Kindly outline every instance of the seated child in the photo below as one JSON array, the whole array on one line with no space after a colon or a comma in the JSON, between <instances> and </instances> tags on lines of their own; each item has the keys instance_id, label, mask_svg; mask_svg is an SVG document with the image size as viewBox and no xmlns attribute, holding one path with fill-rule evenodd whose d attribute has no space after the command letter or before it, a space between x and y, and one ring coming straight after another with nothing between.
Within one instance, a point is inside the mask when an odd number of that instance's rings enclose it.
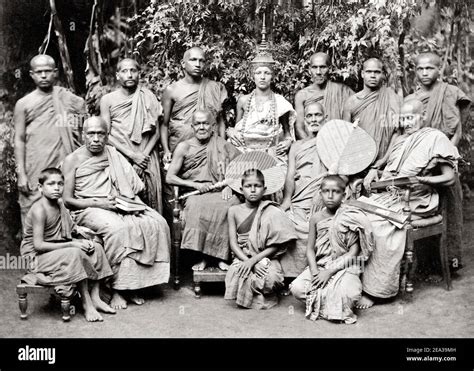
<instances>
[{"instance_id":1,"label":"seated child","mask_svg":"<svg viewBox=\"0 0 474 371\"><path fill-rule=\"evenodd\" d=\"M310 218L307 251L308 266L290 285L291 292L297 299L306 302L306 317L312 320L320 318L342 321L349 324L356 322L357 317L353 312L353 308L362 295L362 285L359 277L364 264L374 247L374 239L370 222L363 211L347 205L341 205L344 198L346 185L343 179L336 175L329 175L322 180L320 192L325 207Z\"/></svg>"},{"instance_id":2,"label":"seated child","mask_svg":"<svg viewBox=\"0 0 474 371\"><path fill-rule=\"evenodd\" d=\"M293 225L284 212L277 204L271 201L262 201L266 188L263 174L258 169L251 169L243 172L241 190L246 202L229 208L228 217L230 246L235 258L227 273L225 281L226 286L225 299L235 300L238 305L245 308L266 309L275 306L278 302L276 290L283 287L284 277L278 257L283 254L290 243L294 243L297 237Z\"/></svg>"},{"instance_id":3,"label":"seated child","mask_svg":"<svg viewBox=\"0 0 474 371\"><path fill-rule=\"evenodd\" d=\"M66 293L71 293L71 286L77 285L80 293L86 320L90 322L104 321L98 310L107 313L117 312L99 298L99 281L113 275L102 246L97 242L86 237L94 237L89 233L94 233L82 227L78 227L73 231L74 226L71 218L61 199L64 185L64 179L60 170L55 168L47 168L40 173L38 186L42 196L32 206L25 219L24 236L20 249L22 255L27 257L30 263L29 272L23 279L24 282L48 286L55 286L56 291L65 290ZM73 232L87 238L72 238ZM92 288L89 294L89 284Z\"/></svg>"}]
</instances>

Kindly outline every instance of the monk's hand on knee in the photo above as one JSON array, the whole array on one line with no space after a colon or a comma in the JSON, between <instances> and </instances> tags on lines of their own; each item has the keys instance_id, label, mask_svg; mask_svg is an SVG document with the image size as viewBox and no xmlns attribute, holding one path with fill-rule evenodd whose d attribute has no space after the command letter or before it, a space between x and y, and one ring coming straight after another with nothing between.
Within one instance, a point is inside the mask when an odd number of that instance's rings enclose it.
<instances>
[{"instance_id":1,"label":"monk's hand on knee","mask_svg":"<svg viewBox=\"0 0 474 371\"><path fill-rule=\"evenodd\" d=\"M226 186L222 191L222 199L227 201L228 200L231 198L232 198L232 189L230 187Z\"/></svg>"},{"instance_id":2,"label":"monk's hand on knee","mask_svg":"<svg viewBox=\"0 0 474 371\"><path fill-rule=\"evenodd\" d=\"M254 272L259 278L263 278L267 275L268 271L268 267L264 265L260 262L258 262L254 267Z\"/></svg>"},{"instance_id":3,"label":"monk's hand on knee","mask_svg":"<svg viewBox=\"0 0 474 371\"><path fill-rule=\"evenodd\" d=\"M313 277L312 284L318 288L322 288L325 287L329 280L332 276L332 272L326 269L322 270L319 270Z\"/></svg>"},{"instance_id":4,"label":"monk's hand on knee","mask_svg":"<svg viewBox=\"0 0 474 371\"><path fill-rule=\"evenodd\" d=\"M242 262L239 268L238 273L241 278L246 278L251 272L254 265L252 261L249 259L247 260Z\"/></svg>"}]
</instances>

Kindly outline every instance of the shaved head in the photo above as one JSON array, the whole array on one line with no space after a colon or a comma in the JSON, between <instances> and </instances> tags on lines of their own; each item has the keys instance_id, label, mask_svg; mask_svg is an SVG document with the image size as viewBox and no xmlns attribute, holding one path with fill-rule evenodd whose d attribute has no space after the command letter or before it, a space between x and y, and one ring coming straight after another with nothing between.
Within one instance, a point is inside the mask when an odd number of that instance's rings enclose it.
<instances>
[{"instance_id":1,"label":"shaved head","mask_svg":"<svg viewBox=\"0 0 474 371\"><path fill-rule=\"evenodd\" d=\"M380 59L376 58L370 58L366 60L365 60L363 64L363 70L366 70L368 66L376 64L378 68L383 69L383 64Z\"/></svg>"},{"instance_id":2,"label":"shaved head","mask_svg":"<svg viewBox=\"0 0 474 371\"><path fill-rule=\"evenodd\" d=\"M409 112L415 114L420 114L422 113L424 109L424 105L423 104L420 100L416 99L409 99L409 100L404 101L401 109L403 113L407 113Z\"/></svg>"},{"instance_id":3,"label":"shaved head","mask_svg":"<svg viewBox=\"0 0 474 371\"><path fill-rule=\"evenodd\" d=\"M307 99L304 104L304 108L305 112L311 107L317 107L320 111L320 112L324 114L325 112L324 106L319 102L313 101L309 101L311 102L307 103L308 101Z\"/></svg>"},{"instance_id":4,"label":"shaved head","mask_svg":"<svg viewBox=\"0 0 474 371\"><path fill-rule=\"evenodd\" d=\"M138 63L135 59L129 58L125 58L121 60L120 60L117 65L117 71L120 71L124 63L130 63L134 64L134 65L138 70L140 67Z\"/></svg>"},{"instance_id":5,"label":"shaved head","mask_svg":"<svg viewBox=\"0 0 474 371\"><path fill-rule=\"evenodd\" d=\"M103 130L104 128L107 133L108 131L108 125L105 120L104 120L99 116L93 116L84 121L83 127L83 131L86 132L89 126L91 125L98 124Z\"/></svg>"},{"instance_id":6,"label":"shaved head","mask_svg":"<svg viewBox=\"0 0 474 371\"><path fill-rule=\"evenodd\" d=\"M203 49L199 47L193 47L187 50L186 51L183 56L183 60L187 61L192 53L193 52L198 52L205 56L205 53Z\"/></svg>"},{"instance_id":7,"label":"shaved head","mask_svg":"<svg viewBox=\"0 0 474 371\"><path fill-rule=\"evenodd\" d=\"M56 64L54 59L50 56L45 54L39 54L41 55L37 55L31 59L30 63L30 67L32 70L36 67L40 65L45 65L53 67L51 68L56 68Z\"/></svg>"},{"instance_id":8,"label":"shaved head","mask_svg":"<svg viewBox=\"0 0 474 371\"><path fill-rule=\"evenodd\" d=\"M318 53L314 53L310 58L310 63L315 59L323 59L325 63L325 64L329 66L329 56L327 53L321 52L316 52Z\"/></svg>"},{"instance_id":9,"label":"shaved head","mask_svg":"<svg viewBox=\"0 0 474 371\"><path fill-rule=\"evenodd\" d=\"M441 58L436 54L432 52L423 52L425 53L421 53L416 57L415 61L416 65L420 64L421 61L427 61L429 60L430 62L438 67L441 67Z\"/></svg>"}]
</instances>

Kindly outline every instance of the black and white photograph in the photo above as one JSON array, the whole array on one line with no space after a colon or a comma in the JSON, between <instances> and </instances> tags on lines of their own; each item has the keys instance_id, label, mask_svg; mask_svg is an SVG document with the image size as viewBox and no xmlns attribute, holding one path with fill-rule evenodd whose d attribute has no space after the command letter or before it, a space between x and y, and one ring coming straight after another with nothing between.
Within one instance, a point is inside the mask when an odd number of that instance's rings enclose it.
<instances>
[{"instance_id":1,"label":"black and white photograph","mask_svg":"<svg viewBox=\"0 0 474 371\"><path fill-rule=\"evenodd\" d=\"M323 369L474 369L474 127L472 123L474 67L474 4L467 0L0 0L0 371L18 369L171 369Z\"/></svg>"}]
</instances>

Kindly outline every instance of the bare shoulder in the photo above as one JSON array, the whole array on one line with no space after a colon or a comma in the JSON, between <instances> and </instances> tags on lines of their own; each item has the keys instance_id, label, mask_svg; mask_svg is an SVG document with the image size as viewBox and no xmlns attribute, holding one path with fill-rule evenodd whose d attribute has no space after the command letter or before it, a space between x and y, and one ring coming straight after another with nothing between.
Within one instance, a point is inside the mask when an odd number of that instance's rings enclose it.
<instances>
[{"instance_id":1,"label":"bare shoulder","mask_svg":"<svg viewBox=\"0 0 474 371\"><path fill-rule=\"evenodd\" d=\"M33 221L37 220L44 219L46 215L46 210L43 205L41 199L35 202L34 202L29 211L29 213L31 216Z\"/></svg>"},{"instance_id":2,"label":"bare shoulder","mask_svg":"<svg viewBox=\"0 0 474 371\"><path fill-rule=\"evenodd\" d=\"M296 92L295 97L295 102L298 101L302 101L306 100L307 96L310 91L309 92L310 87L306 87Z\"/></svg>"},{"instance_id":3,"label":"bare shoulder","mask_svg":"<svg viewBox=\"0 0 474 371\"><path fill-rule=\"evenodd\" d=\"M246 105L250 97L250 94L244 94L246 95L241 95L238 100L237 104L241 106L245 106L245 103Z\"/></svg>"},{"instance_id":4,"label":"bare shoulder","mask_svg":"<svg viewBox=\"0 0 474 371\"><path fill-rule=\"evenodd\" d=\"M111 104L109 103L114 99L118 97L118 92L116 91L112 91L112 92L105 94L101 99L101 103Z\"/></svg>"},{"instance_id":5,"label":"bare shoulder","mask_svg":"<svg viewBox=\"0 0 474 371\"><path fill-rule=\"evenodd\" d=\"M86 156L84 151L85 149L83 146L67 156L66 157L63 164L63 167L65 171L72 170L76 169L82 161L83 162L86 158Z\"/></svg>"},{"instance_id":6,"label":"bare shoulder","mask_svg":"<svg viewBox=\"0 0 474 371\"><path fill-rule=\"evenodd\" d=\"M176 146L175 153L184 153L189 150L190 146L190 139L186 140L181 142Z\"/></svg>"},{"instance_id":7,"label":"bare shoulder","mask_svg":"<svg viewBox=\"0 0 474 371\"><path fill-rule=\"evenodd\" d=\"M32 103L32 101L36 95L36 93L37 92L33 91L24 96L17 101L15 105L15 109L24 109L28 107L28 105Z\"/></svg>"},{"instance_id":8,"label":"bare shoulder","mask_svg":"<svg viewBox=\"0 0 474 371\"><path fill-rule=\"evenodd\" d=\"M324 219L328 217L326 210L324 209L322 210L321 210L312 215L310 219L310 224L314 224L315 225L319 222Z\"/></svg>"}]
</instances>

